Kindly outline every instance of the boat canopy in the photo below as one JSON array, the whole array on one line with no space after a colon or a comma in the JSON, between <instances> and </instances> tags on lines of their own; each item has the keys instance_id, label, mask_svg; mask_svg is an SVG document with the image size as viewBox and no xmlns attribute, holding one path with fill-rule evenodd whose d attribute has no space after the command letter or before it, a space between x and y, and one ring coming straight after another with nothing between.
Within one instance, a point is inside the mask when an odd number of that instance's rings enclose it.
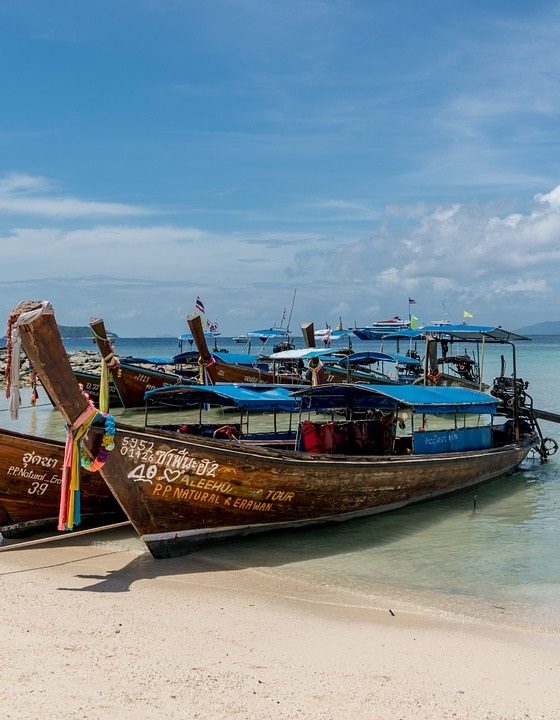
<instances>
[{"instance_id":1,"label":"boat canopy","mask_svg":"<svg viewBox=\"0 0 560 720\"><path fill-rule=\"evenodd\" d=\"M406 330L384 334L383 339L418 339L423 338L428 334L435 336L439 338L444 337L449 340L480 341L501 343L513 341L519 341L530 340L530 338L523 336L511 331L506 330L500 327L492 326L457 324L430 324L416 330Z\"/></svg>"},{"instance_id":2,"label":"boat canopy","mask_svg":"<svg viewBox=\"0 0 560 720\"><path fill-rule=\"evenodd\" d=\"M499 343L515 341L521 341L530 340L530 338L518 334L504 329L500 327L490 326L458 324L456 325L427 325L422 327L421 331L424 335L429 334L441 336L445 336L450 339L463 340L495 342Z\"/></svg>"},{"instance_id":3,"label":"boat canopy","mask_svg":"<svg viewBox=\"0 0 560 720\"><path fill-rule=\"evenodd\" d=\"M446 414L496 414L498 400L481 392L460 387L446 386L398 385L366 385L357 383L349 384L330 384L306 388L294 392L294 396L302 399L302 409L340 409L344 408L375 409L392 409L404 406L410 408L413 413Z\"/></svg>"},{"instance_id":4,"label":"boat canopy","mask_svg":"<svg viewBox=\"0 0 560 720\"><path fill-rule=\"evenodd\" d=\"M292 395L295 386L268 385L258 384L252 385L223 384L219 385L176 385L147 391L144 396L147 404L153 402L161 405L184 406L200 404L218 405L224 407L230 407L234 406L244 410L251 410L259 412L273 411L298 412L301 401Z\"/></svg>"},{"instance_id":5,"label":"boat canopy","mask_svg":"<svg viewBox=\"0 0 560 720\"><path fill-rule=\"evenodd\" d=\"M147 363L155 365L171 365L175 363L174 357L156 356L146 356L140 357L126 356L124 357L120 357L120 362L128 364L143 364Z\"/></svg>"},{"instance_id":6,"label":"boat canopy","mask_svg":"<svg viewBox=\"0 0 560 720\"><path fill-rule=\"evenodd\" d=\"M382 334L382 339L418 339L423 337L423 331L416 329L406 329L406 328L399 331L395 331Z\"/></svg>"},{"instance_id":7,"label":"boat canopy","mask_svg":"<svg viewBox=\"0 0 560 720\"><path fill-rule=\"evenodd\" d=\"M276 361L295 361L301 359L309 359L334 355L339 352L339 350L322 348L302 348L298 349L286 350L269 354L267 358Z\"/></svg>"},{"instance_id":8,"label":"boat canopy","mask_svg":"<svg viewBox=\"0 0 560 720\"><path fill-rule=\"evenodd\" d=\"M277 338L284 337L290 334L290 330L283 328L269 328L267 329L250 331L247 334L248 337L255 337L259 338L264 341L271 338Z\"/></svg>"},{"instance_id":9,"label":"boat canopy","mask_svg":"<svg viewBox=\"0 0 560 720\"><path fill-rule=\"evenodd\" d=\"M340 365L355 364L362 364L374 362L387 362L411 365L421 365L422 363L417 359L398 354L391 354L375 351L367 351L355 353L340 359Z\"/></svg>"}]
</instances>

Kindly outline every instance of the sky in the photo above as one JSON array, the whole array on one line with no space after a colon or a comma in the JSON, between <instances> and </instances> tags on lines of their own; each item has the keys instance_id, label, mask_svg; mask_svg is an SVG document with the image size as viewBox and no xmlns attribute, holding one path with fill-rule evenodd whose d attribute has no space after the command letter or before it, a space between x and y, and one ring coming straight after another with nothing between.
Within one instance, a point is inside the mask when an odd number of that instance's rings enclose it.
<instances>
[{"instance_id":1,"label":"sky","mask_svg":"<svg viewBox=\"0 0 560 720\"><path fill-rule=\"evenodd\" d=\"M406 318L410 307L420 323L444 319L462 323L466 310L474 322L515 328L560 317L560 2L505 0L103 0L2 0L0 7L0 311L5 319L19 300L51 299L60 325L85 325L94 314L121 337L175 335L187 331L186 320L200 296L209 319L227 336L284 323L297 332L301 323L363 325L398 314Z\"/></svg>"}]
</instances>

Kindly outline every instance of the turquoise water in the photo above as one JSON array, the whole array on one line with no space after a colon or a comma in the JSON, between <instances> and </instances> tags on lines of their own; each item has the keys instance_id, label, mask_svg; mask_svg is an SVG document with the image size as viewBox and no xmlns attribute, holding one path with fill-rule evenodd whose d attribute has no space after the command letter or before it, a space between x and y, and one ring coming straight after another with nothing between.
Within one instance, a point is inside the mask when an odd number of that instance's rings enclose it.
<instances>
[{"instance_id":1,"label":"turquoise water","mask_svg":"<svg viewBox=\"0 0 560 720\"><path fill-rule=\"evenodd\" d=\"M263 573L296 578L315 587L341 588L355 597L356 603L381 591L440 607L460 608L462 612L479 614L487 609L506 615L512 622L521 620L560 629L560 453L544 464L530 457L520 472L470 492L368 518L320 528L270 534L214 546L197 552L220 567L258 567ZM517 345L517 374L530 382L528 390L536 407L560 413L560 390L555 378L560 354L560 338L539 338ZM4 426L56 437L64 435L60 417L41 396L39 406L30 408L26 390L20 420L15 424L9 421L4 397L0 406L0 421ZM175 339L119 339L116 350L121 355L172 355L178 350ZM487 348L484 378L489 382L497 372L502 352L506 357L508 375L512 368L508 347L496 346ZM541 422L543 433L560 443L560 425ZM68 349L93 349L89 341L67 343ZM222 338L219 343L237 353L244 348ZM133 422L135 415L143 418L143 411L126 412L126 422ZM374 343L354 343L354 348L374 347Z\"/></svg>"}]
</instances>

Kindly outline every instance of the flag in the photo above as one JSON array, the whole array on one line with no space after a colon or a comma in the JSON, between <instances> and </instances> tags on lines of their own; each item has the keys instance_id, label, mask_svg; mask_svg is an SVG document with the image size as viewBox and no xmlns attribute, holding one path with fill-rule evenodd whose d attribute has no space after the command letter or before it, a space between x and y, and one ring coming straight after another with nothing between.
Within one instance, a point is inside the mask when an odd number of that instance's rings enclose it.
<instances>
[{"instance_id":1,"label":"flag","mask_svg":"<svg viewBox=\"0 0 560 720\"><path fill-rule=\"evenodd\" d=\"M466 311L463 312L463 316L466 320L466 318L473 318L473 316L470 312Z\"/></svg>"},{"instance_id":2,"label":"flag","mask_svg":"<svg viewBox=\"0 0 560 720\"><path fill-rule=\"evenodd\" d=\"M411 314L410 321L410 329L414 330L418 328L418 319L416 316L412 315Z\"/></svg>"},{"instance_id":3,"label":"flag","mask_svg":"<svg viewBox=\"0 0 560 720\"><path fill-rule=\"evenodd\" d=\"M219 327L217 322L211 322L211 321L207 319L206 324L210 332L214 333L218 332Z\"/></svg>"},{"instance_id":4,"label":"flag","mask_svg":"<svg viewBox=\"0 0 560 720\"><path fill-rule=\"evenodd\" d=\"M205 313L205 308L203 303L199 296L197 296L195 305L195 309L201 313Z\"/></svg>"},{"instance_id":5,"label":"flag","mask_svg":"<svg viewBox=\"0 0 560 720\"><path fill-rule=\"evenodd\" d=\"M416 301L413 299L409 297L408 299L408 303L409 305L414 304L416 304Z\"/></svg>"}]
</instances>

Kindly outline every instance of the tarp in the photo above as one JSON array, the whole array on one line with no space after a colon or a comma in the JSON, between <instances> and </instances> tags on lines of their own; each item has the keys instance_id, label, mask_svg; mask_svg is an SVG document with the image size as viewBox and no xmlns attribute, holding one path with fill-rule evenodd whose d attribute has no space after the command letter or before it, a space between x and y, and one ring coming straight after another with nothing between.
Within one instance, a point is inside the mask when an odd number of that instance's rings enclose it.
<instances>
[{"instance_id":1,"label":"tarp","mask_svg":"<svg viewBox=\"0 0 560 720\"><path fill-rule=\"evenodd\" d=\"M413 413L448 414L464 413L475 414L495 414L498 402L496 398L481 392L460 387L447 386L399 385L367 385L355 383L353 384L330 384L307 388L294 392L295 396L301 398L303 409L359 408L393 409L400 406L409 407Z\"/></svg>"}]
</instances>

